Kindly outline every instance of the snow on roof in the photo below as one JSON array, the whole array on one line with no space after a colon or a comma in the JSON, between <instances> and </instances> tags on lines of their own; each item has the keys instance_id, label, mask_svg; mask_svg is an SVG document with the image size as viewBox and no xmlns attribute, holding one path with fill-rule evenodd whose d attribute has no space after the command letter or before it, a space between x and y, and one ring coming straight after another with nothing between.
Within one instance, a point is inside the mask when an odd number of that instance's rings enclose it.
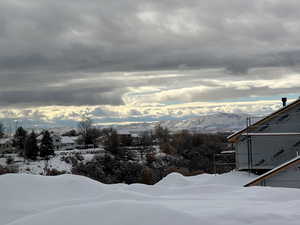
<instances>
[{"instance_id":1,"label":"snow on roof","mask_svg":"<svg viewBox=\"0 0 300 225\"><path fill-rule=\"evenodd\" d=\"M225 150L227 151L222 151L221 154L231 154L236 152L232 150Z\"/></svg>"},{"instance_id":2,"label":"snow on roof","mask_svg":"<svg viewBox=\"0 0 300 225\"><path fill-rule=\"evenodd\" d=\"M61 139L61 143L66 144L74 144L75 143L73 139L71 137L67 136L62 136Z\"/></svg>"},{"instance_id":3,"label":"snow on roof","mask_svg":"<svg viewBox=\"0 0 300 225\"><path fill-rule=\"evenodd\" d=\"M39 136L38 135L36 139L40 141L41 139L42 141L43 135L41 133Z\"/></svg>"},{"instance_id":4,"label":"snow on roof","mask_svg":"<svg viewBox=\"0 0 300 225\"><path fill-rule=\"evenodd\" d=\"M60 137L60 135L52 132L51 131L50 135L53 139L53 137L57 138L55 137ZM38 137L37 135L37 140L42 140L43 136L43 133L41 133Z\"/></svg>"},{"instance_id":5,"label":"snow on roof","mask_svg":"<svg viewBox=\"0 0 300 225\"><path fill-rule=\"evenodd\" d=\"M75 141L80 137L78 136L67 136L69 137L73 140Z\"/></svg>"},{"instance_id":6,"label":"snow on roof","mask_svg":"<svg viewBox=\"0 0 300 225\"><path fill-rule=\"evenodd\" d=\"M300 160L300 155L299 155L294 158L280 165L269 171L265 173L260 176L259 176L243 186L247 187L250 186L257 184L260 181L274 175L278 172L292 164Z\"/></svg>"},{"instance_id":7,"label":"snow on roof","mask_svg":"<svg viewBox=\"0 0 300 225\"><path fill-rule=\"evenodd\" d=\"M9 142L10 142L10 138L1 138L0 140L0 144L5 144Z\"/></svg>"},{"instance_id":8,"label":"snow on roof","mask_svg":"<svg viewBox=\"0 0 300 225\"><path fill-rule=\"evenodd\" d=\"M125 130L118 130L117 133L121 135L131 135L131 133L129 131Z\"/></svg>"}]
</instances>

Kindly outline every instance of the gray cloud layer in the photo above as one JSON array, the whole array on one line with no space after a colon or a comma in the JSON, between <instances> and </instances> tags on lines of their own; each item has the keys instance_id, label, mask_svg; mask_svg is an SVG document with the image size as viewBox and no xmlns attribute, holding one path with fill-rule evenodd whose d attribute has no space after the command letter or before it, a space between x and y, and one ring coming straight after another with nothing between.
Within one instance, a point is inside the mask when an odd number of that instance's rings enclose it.
<instances>
[{"instance_id":1,"label":"gray cloud layer","mask_svg":"<svg viewBox=\"0 0 300 225\"><path fill-rule=\"evenodd\" d=\"M265 75L249 73L251 69L259 67L287 68L293 71L299 71L300 52L299 37L300 31L299 14L300 2L295 0L282 1L278 0L253 1L235 0L219 1L215 0L205 1L192 0L188 1L170 0L151 1L137 0L103 1L63 0L59 1L45 0L38 1L2 0L0 6L0 105L99 105L103 104L116 105L123 104L122 96L128 88L151 85L161 85L162 81L168 82L176 88L176 80L156 78L132 81L118 72L135 71L151 71L216 68L224 68L223 73L212 75L208 78L213 79L223 75L235 77L236 76L251 80ZM190 72L185 76L176 78L183 85L188 86L205 78L205 74L194 74ZM220 91L219 96L223 93L233 98L235 93L228 90ZM237 96L249 96L251 91L240 91ZM274 73L269 79L275 78L279 73Z\"/></svg>"}]
</instances>

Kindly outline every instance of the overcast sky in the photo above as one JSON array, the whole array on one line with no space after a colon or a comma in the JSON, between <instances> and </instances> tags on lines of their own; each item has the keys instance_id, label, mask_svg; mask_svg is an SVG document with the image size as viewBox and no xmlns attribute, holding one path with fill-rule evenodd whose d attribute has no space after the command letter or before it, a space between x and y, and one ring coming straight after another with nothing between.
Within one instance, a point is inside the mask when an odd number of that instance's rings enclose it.
<instances>
[{"instance_id":1,"label":"overcast sky","mask_svg":"<svg viewBox=\"0 0 300 225\"><path fill-rule=\"evenodd\" d=\"M279 100L281 96L296 98L300 95L300 12L300 2L296 0L228 0L224 1L216 0L159 0L155 1L143 0L121 0L117 1L91 0L56 0L0 0L0 116L4 118L28 118L62 124L74 120L88 108L89 113L99 122L146 121L173 118L186 118L208 113L223 112L267 113L279 106Z\"/></svg>"}]
</instances>

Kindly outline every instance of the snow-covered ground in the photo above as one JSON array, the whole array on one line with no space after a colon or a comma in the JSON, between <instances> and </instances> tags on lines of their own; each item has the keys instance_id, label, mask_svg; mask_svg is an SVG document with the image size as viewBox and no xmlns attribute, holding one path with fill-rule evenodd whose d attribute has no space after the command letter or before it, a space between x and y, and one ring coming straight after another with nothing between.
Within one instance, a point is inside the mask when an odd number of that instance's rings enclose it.
<instances>
[{"instance_id":1,"label":"snow-covered ground","mask_svg":"<svg viewBox=\"0 0 300 225\"><path fill-rule=\"evenodd\" d=\"M244 173L234 172L222 175L200 175L192 177L184 177L175 173L171 174L154 186L148 186L140 184L128 185L123 184L105 185L84 177L73 175L64 175L53 177L19 174L0 175L1 190L0 195L0 225L64 225L68 224L77 225L94 225L98 224L105 225L196 225L204 224L210 225L241 225L246 224L277 225L299 224L300 218L300 190L294 189L259 187L244 188L243 185L253 178Z\"/></svg>"},{"instance_id":2,"label":"snow-covered ground","mask_svg":"<svg viewBox=\"0 0 300 225\"><path fill-rule=\"evenodd\" d=\"M72 167L73 166L71 162L67 163L63 157L74 156L79 153L83 159L81 162L85 162L89 161L93 158L95 154L100 154L105 152L103 148L93 148L89 149L77 150L79 149L64 151L56 151L54 157L52 157L47 161L42 159L33 161L31 160L26 160L22 157L20 157L16 154L6 154L4 158L0 158L0 165L6 168L7 164L7 156L13 158L14 162L9 166L15 166L19 173L24 173L40 175L38 174L44 174L47 163L47 169L54 169L61 172L67 173L71 173Z\"/></svg>"}]
</instances>

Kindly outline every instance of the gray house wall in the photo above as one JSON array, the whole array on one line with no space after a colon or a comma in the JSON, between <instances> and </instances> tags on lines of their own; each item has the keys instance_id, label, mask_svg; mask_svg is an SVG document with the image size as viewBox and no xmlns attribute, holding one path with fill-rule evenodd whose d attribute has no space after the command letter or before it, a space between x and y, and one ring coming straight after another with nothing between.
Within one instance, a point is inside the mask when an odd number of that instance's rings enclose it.
<instances>
[{"instance_id":1,"label":"gray house wall","mask_svg":"<svg viewBox=\"0 0 300 225\"><path fill-rule=\"evenodd\" d=\"M300 166L299 164L279 172L273 176L265 179L261 181L258 185L259 186L263 186L280 187L299 188L300 188Z\"/></svg>"},{"instance_id":2,"label":"gray house wall","mask_svg":"<svg viewBox=\"0 0 300 225\"><path fill-rule=\"evenodd\" d=\"M300 136L251 136L252 150L252 169L272 169L277 166L295 157L298 151L300 153ZM300 132L300 105L297 106L282 114L277 116L270 120L264 123L259 125L258 127L251 131L251 133L295 133ZM242 170L248 169L248 157L247 136L240 136L239 141L235 143L236 157L237 169Z\"/></svg>"}]
</instances>

